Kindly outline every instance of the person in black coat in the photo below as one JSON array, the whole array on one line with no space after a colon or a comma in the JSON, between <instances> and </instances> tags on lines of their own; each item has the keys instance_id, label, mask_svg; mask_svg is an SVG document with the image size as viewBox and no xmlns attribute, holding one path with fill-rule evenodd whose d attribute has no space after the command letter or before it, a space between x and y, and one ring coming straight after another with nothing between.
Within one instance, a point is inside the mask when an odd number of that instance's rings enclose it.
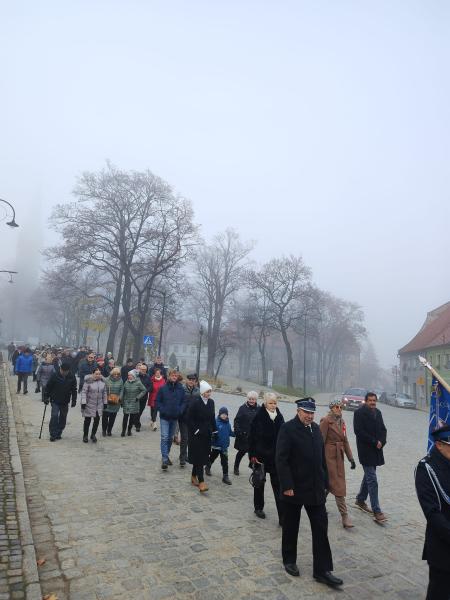
<instances>
[{"instance_id":1,"label":"person in black coat","mask_svg":"<svg viewBox=\"0 0 450 600\"><path fill-rule=\"evenodd\" d=\"M122 381L125 383L127 381L129 372L134 369L134 361L132 358L128 358L126 362L126 364L121 367L121 375Z\"/></svg>"},{"instance_id":2,"label":"person in black coat","mask_svg":"<svg viewBox=\"0 0 450 600\"><path fill-rule=\"evenodd\" d=\"M424 548L422 558L428 562L429 568L429 584L426 600L450 600L450 594L450 454L450 426L446 425L431 433L434 444L428 456L422 459L416 468L415 479L416 489L419 501L427 522Z\"/></svg>"},{"instance_id":3,"label":"person in black coat","mask_svg":"<svg viewBox=\"0 0 450 600\"><path fill-rule=\"evenodd\" d=\"M255 416L258 409L257 401L258 395L254 390L247 393L247 401L242 405L240 407L234 421L235 442L233 447L238 451L235 458L234 467L234 475L239 475L239 465L244 455L248 452L249 446L249 437L251 424Z\"/></svg>"},{"instance_id":4,"label":"person in black coat","mask_svg":"<svg viewBox=\"0 0 450 600\"><path fill-rule=\"evenodd\" d=\"M363 511L374 515L374 520L379 523L383 523L388 520L381 510L378 497L378 485L376 473L376 467L384 464L383 448L387 439L387 432L381 412L376 408L377 400L376 393L368 392L365 397L365 403L355 411L353 421L356 438L359 461L363 467L364 475L355 505ZM369 495L372 509L367 506L366 501Z\"/></svg>"},{"instance_id":5,"label":"person in black coat","mask_svg":"<svg viewBox=\"0 0 450 600\"><path fill-rule=\"evenodd\" d=\"M204 492L208 490L208 486L204 483L204 466L208 464L211 447L211 440L212 434L216 432L215 409L214 401L210 398L212 390L211 386L205 381L201 381L199 386L200 396L190 401L187 417L188 427L188 462L193 465L191 479L192 484L198 487L200 492Z\"/></svg>"},{"instance_id":6,"label":"person in black coat","mask_svg":"<svg viewBox=\"0 0 450 600\"><path fill-rule=\"evenodd\" d=\"M275 462L275 454L278 435L281 427L284 422L283 416L277 407L277 398L275 393L271 392L267 392L264 396L264 403L258 410L251 424L249 439L249 451L250 463L254 466L262 463L264 466L265 473L270 475L271 484L276 504L280 526L282 522L282 507L280 499L280 493L279 482ZM257 517L261 518L265 518L264 505L264 482L261 487L254 487L254 511Z\"/></svg>"},{"instance_id":7,"label":"person in black coat","mask_svg":"<svg viewBox=\"0 0 450 600\"><path fill-rule=\"evenodd\" d=\"M46 393L44 401L46 404L51 401L51 416L49 424L50 440L52 442L61 439L62 433L65 428L70 400L72 408L76 406L77 392L77 384L75 376L70 371L70 364L66 363L62 363L61 367L50 376L45 388Z\"/></svg>"},{"instance_id":8,"label":"person in black coat","mask_svg":"<svg viewBox=\"0 0 450 600\"><path fill-rule=\"evenodd\" d=\"M328 528L328 519L325 507L328 484L328 477L323 438L319 426L313 422L316 406L313 398L307 398L297 401L297 416L283 425L279 433L276 451L276 465L280 483L283 511L282 558L286 570L290 575L299 576L299 571L296 563L297 557L297 547L301 510L304 505L310 521L313 545L313 576L318 581L334 587L343 584L342 580L332 575L333 563L327 532Z\"/></svg>"}]
</instances>

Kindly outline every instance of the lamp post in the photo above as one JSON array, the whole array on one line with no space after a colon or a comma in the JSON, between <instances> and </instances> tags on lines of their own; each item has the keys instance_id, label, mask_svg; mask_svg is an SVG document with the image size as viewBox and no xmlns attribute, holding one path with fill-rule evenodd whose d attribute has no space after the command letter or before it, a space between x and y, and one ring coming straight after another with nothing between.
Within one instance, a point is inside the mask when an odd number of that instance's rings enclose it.
<instances>
[{"instance_id":1,"label":"lamp post","mask_svg":"<svg viewBox=\"0 0 450 600\"><path fill-rule=\"evenodd\" d=\"M309 315L308 312L305 312L304 317L304 334L303 357L303 392L305 396L306 394L306 379L307 379L306 375L307 371L306 370L306 352L307 330L307 319ZM313 317L317 320L321 319L317 317Z\"/></svg>"},{"instance_id":2,"label":"lamp post","mask_svg":"<svg viewBox=\"0 0 450 600\"><path fill-rule=\"evenodd\" d=\"M6 223L9 226L13 228L15 228L19 227L15 220L15 210L12 204L5 200L0 198L0 202L2 202L6 204L11 208L13 212L13 216L12 220Z\"/></svg>"},{"instance_id":3,"label":"lamp post","mask_svg":"<svg viewBox=\"0 0 450 600\"><path fill-rule=\"evenodd\" d=\"M197 376L200 377L200 363L201 351L202 339L204 332L203 326L201 324L199 331L199 340L197 356L197 361L196 368Z\"/></svg>"},{"instance_id":4,"label":"lamp post","mask_svg":"<svg viewBox=\"0 0 450 600\"><path fill-rule=\"evenodd\" d=\"M161 293L163 298L162 311L161 318L160 333L158 347L158 356L161 356L162 340L164 324L165 311L166 301L166 293L165 291L155 290L160 293Z\"/></svg>"},{"instance_id":5,"label":"lamp post","mask_svg":"<svg viewBox=\"0 0 450 600\"><path fill-rule=\"evenodd\" d=\"M13 274L17 274L19 273L15 271L5 270L0 270L0 273L7 273L11 276L10 277L9 283L14 283L13 280L12 276Z\"/></svg>"}]
</instances>

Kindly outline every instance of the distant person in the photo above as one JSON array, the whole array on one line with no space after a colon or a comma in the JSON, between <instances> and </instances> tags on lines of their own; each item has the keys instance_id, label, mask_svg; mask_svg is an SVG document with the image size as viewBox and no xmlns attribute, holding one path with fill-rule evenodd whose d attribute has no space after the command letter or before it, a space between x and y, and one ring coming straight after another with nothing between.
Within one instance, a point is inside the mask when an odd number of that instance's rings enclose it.
<instances>
[{"instance_id":1,"label":"distant person","mask_svg":"<svg viewBox=\"0 0 450 600\"><path fill-rule=\"evenodd\" d=\"M115 362L113 358L108 358L110 359L106 360L102 369L102 373L103 377L107 378L115 367Z\"/></svg>"},{"instance_id":2,"label":"distant person","mask_svg":"<svg viewBox=\"0 0 450 600\"><path fill-rule=\"evenodd\" d=\"M150 413L151 419L150 427L152 431L156 431L157 429L156 421L157 417L156 399L160 388L164 386L166 382L161 373L159 369L155 369L154 373L151 377L152 385L152 389L148 396L148 405L150 409Z\"/></svg>"},{"instance_id":3,"label":"distant person","mask_svg":"<svg viewBox=\"0 0 450 600\"><path fill-rule=\"evenodd\" d=\"M450 600L450 426L446 425L437 429L431 434L434 444L427 456L420 461L416 469L415 478L416 492L427 523L425 535L425 541L422 558L428 562L429 568L429 582L426 600Z\"/></svg>"},{"instance_id":4,"label":"distant person","mask_svg":"<svg viewBox=\"0 0 450 600\"><path fill-rule=\"evenodd\" d=\"M353 421L359 461L363 468L364 474L359 493L356 498L356 506L362 511L373 515L375 521L381 524L387 521L387 518L381 510L379 502L376 468L384 464L383 448L387 439L387 432L380 410L376 408L378 398L374 392L368 392L365 397L365 403L355 411ZM365 503L369 495L371 508Z\"/></svg>"},{"instance_id":5,"label":"distant person","mask_svg":"<svg viewBox=\"0 0 450 600\"><path fill-rule=\"evenodd\" d=\"M76 406L77 390L76 377L70 372L70 364L64 362L59 369L53 373L47 383L46 388L45 403L51 402L51 416L49 424L50 441L53 442L61 439L62 433L66 425L68 411L70 400L72 408Z\"/></svg>"},{"instance_id":6,"label":"distant person","mask_svg":"<svg viewBox=\"0 0 450 600\"><path fill-rule=\"evenodd\" d=\"M23 382L23 393L25 396L28 392L28 377L32 374L33 364L33 358L30 349L26 348L23 353L18 355L15 365L15 372L18 378L17 385L17 394L19 394L21 390L21 386Z\"/></svg>"},{"instance_id":7,"label":"distant person","mask_svg":"<svg viewBox=\"0 0 450 600\"><path fill-rule=\"evenodd\" d=\"M126 364L122 366L121 371L121 375L122 381L125 383L127 381L129 372L134 369L134 360L131 358L127 358L126 363Z\"/></svg>"},{"instance_id":8,"label":"distant person","mask_svg":"<svg viewBox=\"0 0 450 600\"><path fill-rule=\"evenodd\" d=\"M78 392L81 392L84 384L84 380L87 375L93 374L95 370L100 367L95 360L95 354L92 352L90 352L85 359L82 359L79 364L78 367L79 385Z\"/></svg>"},{"instance_id":9,"label":"distant person","mask_svg":"<svg viewBox=\"0 0 450 600\"><path fill-rule=\"evenodd\" d=\"M15 350L15 346L13 342L12 342L7 346L8 354L8 361L11 361L12 356Z\"/></svg>"},{"instance_id":10,"label":"distant person","mask_svg":"<svg viewBox=\"0 0 450 600\"><path fill-rule=\"evenodd\" d=\"M248 451L249 447L249 439L251 424L257 412L258 408L257 402L258 396L257 392L251 390L247 395L247 400L244 404L240 406L234 421L235 442L234 447L238 452L236 453L234 465L234 475L239 476L239 467L242 459Z\"/></svg>"},{"instance_id":11,"label":"distant person","mask_svg":"<svg viewBox=\"0 0 450 600\"><path fill-rule=\"evenodd\" d=\"M112 370L108 378L105 379L106 390L107 392L107 406L102 415L102 433L103 437L112 435L112 430L123 399L123 390L124 384L121 377L119 368L115 366Z\"/></svg>"},{"instance_id":12,"label":"distant person","mask_svg":"<svg viewBox=\"0 0 450 600\"><path fill-rule=\"evenodd\" d=\"M152 366L149 371L149 375L152 376L154 373L156 369L160 369L161 374L164 378L166 381L168 377L166 366L165 368L164 363L161 356L157 356Z\"/></svg>"}]
</instances>

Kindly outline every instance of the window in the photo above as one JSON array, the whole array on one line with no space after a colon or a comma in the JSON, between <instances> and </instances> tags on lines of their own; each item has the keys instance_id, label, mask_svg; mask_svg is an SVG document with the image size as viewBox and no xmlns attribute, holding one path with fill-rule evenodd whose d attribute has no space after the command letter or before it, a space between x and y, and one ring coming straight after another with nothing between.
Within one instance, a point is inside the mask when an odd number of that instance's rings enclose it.
<instances>
[{"instance_id":1,"label":"window","mask_svg":"<svg viewBox=\"0 0 450 600\"><path fill-rule=\"evenodd\" d=\"M187 360L183 359L181 361L181 367L183 370L186 369L186 361Z\"/></svg>"},{"instance_id":2,"label":"window","mask_svg":"<svg viewBox=\"0 0 450 600\"><path fill-rule=\"evenodd\" d=\"M176 355L178 352L178 345L174 345L173 350L173 351Z\"/></svg>"},{"instance_id":3,"label":"window","mask_svg":"<svg viewBox=\"0 0 450 600\"><path fill-rule=\"evenodd\" d=\"M187 346L185 345L183 345L183 353L185 354L187 351Z\"/></svg>"},{"instance_id":4,"label":"window","mask_svg":"<svg viewBox=\"0 0 450 600\"><path fill-rule=\"evenodd\" d=\"M441 356L439 353L436 357L436 367L439 368L440 368L441 364L440 365L441 361Z\"/></svg>"},{"instance_id":5,"label":"window","mask_svg":"<svg viewBox=\"0 0 450 600\"><path fill-rule=\"evenodd\" d=\"M191 353L193 356L196 352L196 350L195 346L191 346Z\"/></svg>"}]
</instances>

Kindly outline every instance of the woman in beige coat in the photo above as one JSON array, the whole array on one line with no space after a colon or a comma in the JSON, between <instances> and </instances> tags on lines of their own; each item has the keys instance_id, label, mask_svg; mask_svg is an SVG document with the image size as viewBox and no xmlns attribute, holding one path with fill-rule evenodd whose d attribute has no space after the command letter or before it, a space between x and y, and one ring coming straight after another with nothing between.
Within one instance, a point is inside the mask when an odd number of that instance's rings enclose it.
<instances>
[{"instance_id":1,"label":"woman in beige coat","mask_svg":"<svg viewBox=\"0 0 450 600\"><path fill-rule=\"evenodd\" d=\"M344 462L344 453L351 464L351 470L356 467L347 437L345 423L342 417L342 403L340 399L330 401L330 411L327 416L323 417L320 422L320 428L324 440L326 461L327 465L329 480L329 490L335 497L337 506L342 518L342 523L344 528L351 528L353 526L349 518L345 499L346 493L345 467Z\"/></svg>"}]
</instances>

